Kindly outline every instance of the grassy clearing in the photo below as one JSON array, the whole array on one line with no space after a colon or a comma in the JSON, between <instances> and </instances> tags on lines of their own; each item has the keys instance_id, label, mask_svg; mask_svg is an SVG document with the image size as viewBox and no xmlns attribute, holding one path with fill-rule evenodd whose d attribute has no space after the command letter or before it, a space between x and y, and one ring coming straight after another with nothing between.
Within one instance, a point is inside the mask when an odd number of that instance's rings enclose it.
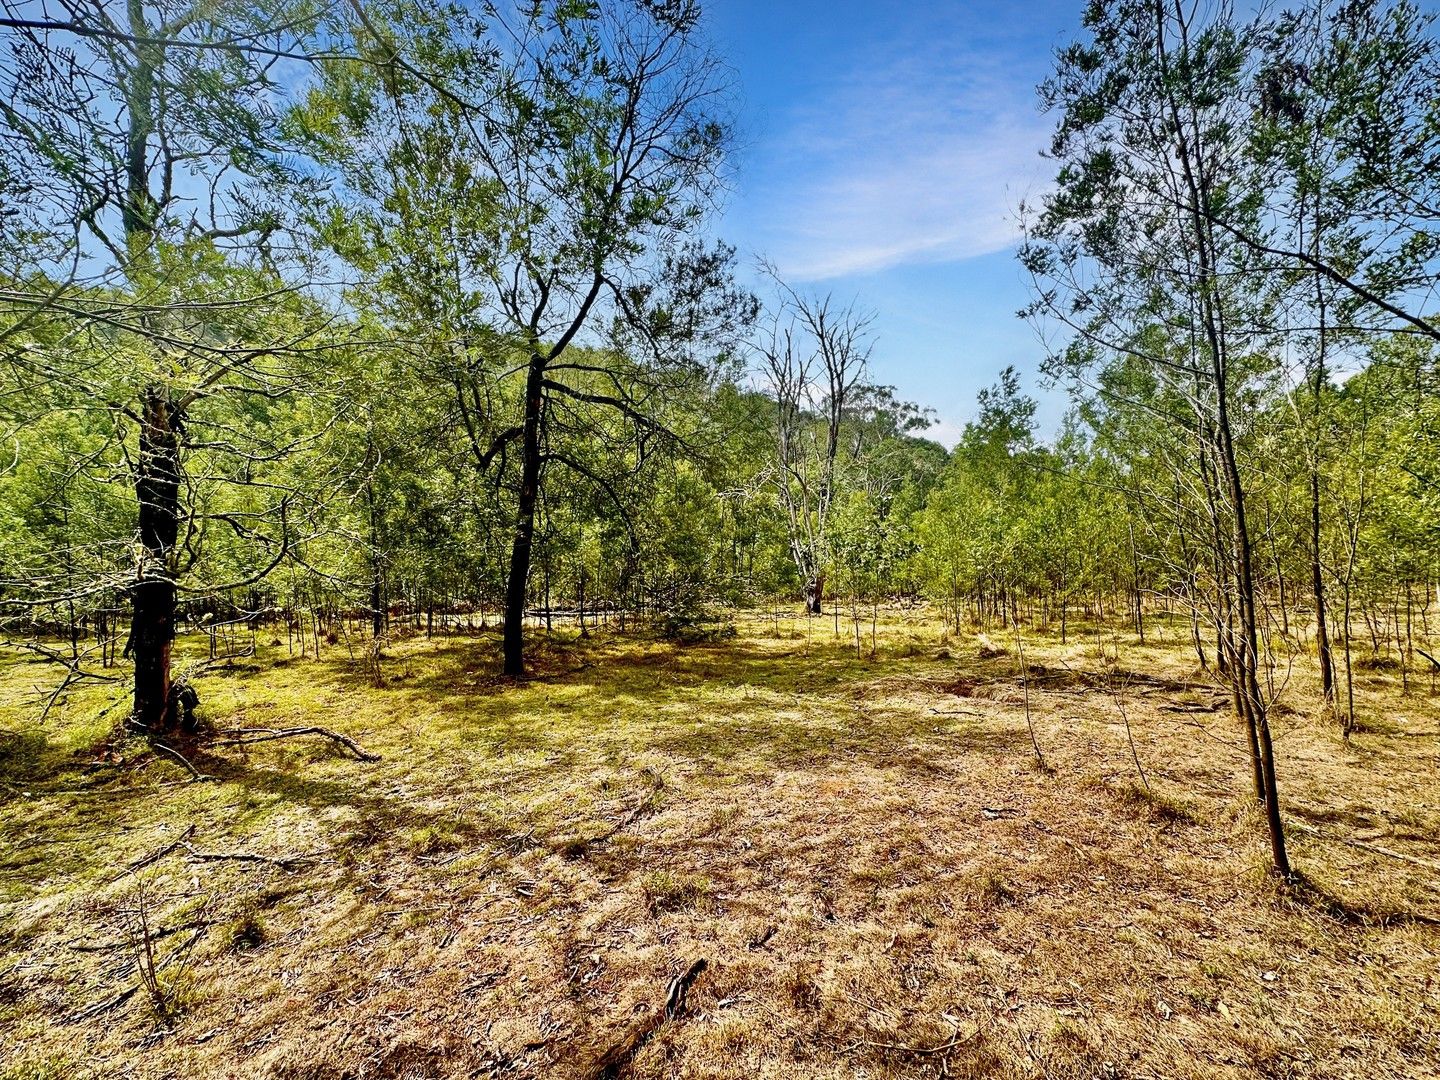
<instances>
[{"instance_id":1,"label":"grassy clearing","mask_svg":"<svg viewBox=\"0 0 1440 1080\"><path fill-rule=\"evenodd\" d=\"M775 1077L1428 1076L1440 1069L1440 938L1440 826L1440 708L1422 684L1402 698L1397 671L1363 671L1359 683L1369 724L1346 747L1323 717L1307 672L1293 673L1276 721L1283 798L1304 887L1281 890L1268 877L1262 824L1248 799L1244 743L1175 632L1120 639L1119 665L1104 663L1092 639L1027 638L1030 710L1049 769L1037 769L1025 721L1025 685L1003 637L944 639L928 620L896 614L882 625L878 658L858 660L846 625L837 643L828 621L746 618L733 642L682 647L631 637L554 635L538 644L536 677L518 687L501 681L494 638L409 639L390 648L380 688L343 647L303 662L264 642L258 659L200 677L204 714L230 727L320 724L353 736L384 760L365 765L314 739L227 750L196 763L220 779L200 785L138 743L109 746L108 689L76 691L37 728L35 691L51 674L15 655L0 660L0 942L0 1076L268 1077L274 1080L498 1076ZM680 971L705 958L678 1018L648 1025ZM647 1033L619 1063L605 1054L640 1024ZM1146 778L1132 764L1127 719Z\"/></svg>"}]
</instances>

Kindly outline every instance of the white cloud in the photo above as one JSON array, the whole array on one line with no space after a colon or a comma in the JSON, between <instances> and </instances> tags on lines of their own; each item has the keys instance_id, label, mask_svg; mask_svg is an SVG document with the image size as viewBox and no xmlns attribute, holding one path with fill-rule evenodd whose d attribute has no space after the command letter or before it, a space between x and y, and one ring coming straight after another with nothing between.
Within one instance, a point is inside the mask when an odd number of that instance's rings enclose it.
<instances>
[{"instance_id":1,"label":"white cloud","mask_svg":"<svg viewBox=\"0 0 1440 1080\"><path fill-rule=\"evenodd\" d=\"M767 251L792 280L817 280L913 263L960 259L1001 250L1016 240L1015 206L1035 187L1043 171L1036 152L1047 140L1050 124L1036 113L1032 78L1017 75L1002 55L970 52L953 32L878 53L866 66L822 89L820 99L780 117L765 148L768 161L757 197L764 201L757 217Z\"/></svg>"},{"instance_id":2,"label":"white cloud","mask_svg":"<svg viewBox=\"0 0 1440 1080\"><path fill-rule=\"evenodd\" d=\"M922 432L924 437L941 444L947 448L953 450L963 434L963 425L940 417Z\"/></svg>"}]
</instances>

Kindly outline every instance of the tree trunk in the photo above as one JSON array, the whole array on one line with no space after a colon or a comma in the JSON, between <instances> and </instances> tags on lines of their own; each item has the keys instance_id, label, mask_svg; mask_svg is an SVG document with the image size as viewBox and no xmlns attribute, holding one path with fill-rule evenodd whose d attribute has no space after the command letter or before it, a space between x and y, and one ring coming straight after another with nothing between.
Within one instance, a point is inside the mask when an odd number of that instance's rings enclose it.
<instances>
[{"instance_id":1,"label":"tree trunk","mask_svg":"<svg viewBox=\"0 0 1440 1080\"><path fill-rule=\"evenodd\" d=\"M823 614L822 605L826 576L823 572L815 574L805 587L805 600L806 610L809 614L816 615Z\"/></svg>"},{"instance_id":2,"label":"tree trunk","mask_svg":"<svg viewBox=\"0 0 1440 1080\"><path fill-rule=\"evenodd\" d=\"M163 389L151 386L143 394L136 492L141 548L137 579L133 589L133 610L129 650L134 660L134 725L152 734L164 733L176 725L171 704L171 654L176 626L176 593L173 559L179 531L180 439L181 418Z\"/></svg>"},{"instance_id":3,"label":"tree trunk","mask_svg":"<svg viewBox=\"0 0 1440 1080\"><path fill-rule=\"evenodd\" d=\"M526 605L528 578L533 546L535 510L537 503L541 467L540 428L543 410L544 358L535 353L531 358L527 375L522 441L522 468L514 537L507 584L503 639L503 673L517 678L524 674L523 619Z\"/></svg>"}]
</instances>

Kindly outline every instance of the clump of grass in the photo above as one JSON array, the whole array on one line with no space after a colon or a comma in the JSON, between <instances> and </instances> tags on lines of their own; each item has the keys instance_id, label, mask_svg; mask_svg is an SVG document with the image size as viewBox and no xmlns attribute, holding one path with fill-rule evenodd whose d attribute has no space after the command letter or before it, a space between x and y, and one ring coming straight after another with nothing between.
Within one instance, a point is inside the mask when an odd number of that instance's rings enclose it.
<instances>
[{"instance_id":1,"label":"clump of grass","mask_svg":"<svg viewBox=\"0 0 1440 1080\"><path fill-rule=\"evenodd\" d=\"M70 1080L88 1075L83 1066L67 1056L56 1054L46 1054L39 1056L23 1054L0 1069L0 1080Z\"/></svg>"},{"instance_id":2,"label":"clump of grass","mask_svg":"<svg viewBox=\"0 0 1440 1080\"><path fill-rule=\"evenodd\" d=\"M405 848L414 856L434 855L463 848L471 836L471 830L457 824L442 823L424 825L407 831L404 835Z\"/></svg>"},{"instance_id":3,"label":"clump of grass","mask_svg":"<svg viewBox=\"0 0 1440 1080\"><path fill-rule=\"evenodd\" d=\"M1056 1045L1072 1052L1081 1052L1091 1049L1089 1038L1084 1028L1073 1020L1067 1017L1059 1017L1053 1025L1050 1034L1051 1041Z\"/></svg>"},{"instance_id":4,"label":"clump of grass","mask_svg":"<svg viewBox=\"0 0 1440 1080\"><path fill-rule=\"evenodd\" d=\"M1354 717L1352 732L1361 734L1391 736L1398 734L1401 729L1390 721L1381 718L1359 714Z\"/></svg>"},{"instance_id":5,"label":"clump of grass","mask_svg":"<svg viewBox=\"0 0 1440 1080\"><path fill-rule=\"evenodd\" d=\"M798 1012L809 1012L818 1009L821 1003L821 992L810 971L803 967L795 967L785 972L781 979L781 993Z\"/></svg>"},{"instance_id":6,"label":"clump of grass","mask_svg":"<svg viewBox=\"0 0 1440 1080\"><path fill-rule=\"evenodd\" d=\"M1361 670L1372 671L1398 671L1402 665L1399 660L1390 656L1362 656L1353 661L1354 667Z\"/></svg>"},{"instance_id":7,"label":"clump of grass","mask_svg":"<svg viewBox=\"0 0 1440 1080\"><path fill-rule=\"evenodd\" d=\"M734 822L739 816L739 808L733 804L726 804L714 808L710 811L706 822L701 831L703 835L710 835L720 831Z\"/></svg>"},{"instance_id":8,"label":"clump of grass","mask_svg":"<svg viewBox=\"0 0 1440 1080\"><path fill-rule=\"evenodd\" d=\"M707 878L689 875L677 876L664 869L648 873L641 881L649 912L654 915L664 912L708 909L714 905L713 887Z\"/></svg>"},{"instance_id":9,"label":"clump of grass","mask_svg":"<svg viewBox=\"0 0 1440 1080\"><path fill-rule=\"evenodd\" d=\"M1016 894L1009 884L1000 876L992 872L987 872L978 876L974 881L972 887L975 898L986 906L999 907L1014 902Z\"/></svg>"},{"instance_id":10,"label":"clump of grass","mask_svg":"<svg viewBox=\"0 0 1440 1080\"><path fill-rule=\"evenodd\" d=\"M244 952L259 949L269 938L268 927L256 908L249 907L236 916L227 927L226 933L231 951Z\"/></svg>"},{"instance_id":11,"label":"clump of grass","mask_svg":"<svg viewBox=\"0 0 1440 1080\"><path fill-rule=\"evenodd\" d=\"M1159 823L1194 824L1197 820L1193 808L1185 801L1154 788L1131 782L1111 783L1097 780L1093 786L1107 793L1125 807L1144 814Z\"/></svg>"},{"instance_id":12,"label":"clump of grass","mask_svg":"<svg viewBox=\"0 0 1440 1080\"><path fill-rule=\"evenodd\" d=\"M1393 824L1418 832L1423 836L1431 835L1428 819L1419 809L1413 806L1405 806L1396 811L1392 817Z\"/></svg>"}]
</instances>

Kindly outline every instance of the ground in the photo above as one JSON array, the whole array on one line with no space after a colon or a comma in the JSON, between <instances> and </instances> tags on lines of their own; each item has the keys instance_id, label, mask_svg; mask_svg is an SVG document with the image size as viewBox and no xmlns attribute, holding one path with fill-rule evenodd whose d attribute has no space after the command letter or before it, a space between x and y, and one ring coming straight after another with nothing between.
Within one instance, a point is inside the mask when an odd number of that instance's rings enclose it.
<instances>
[{"instance_id":1,"label":"ground","mask_svg":"<svg viewBox=\"0 0 1440 1080\"><path fill-rule=\"evenodd\" d=\"M115 687L71 691L36 724L54 669L6 653L0 672L0 1077L252 1077L279 1080L450 1077L1416 1077L1440 1075L1440 707L1431 684L1379 665L1358 673L1363 727L1346 745L1323 710L1307 663L1289 663L1275 719L1283 804L1300 885L1283 887L1268 872L1263 822L1249 796L1244 744L1213 682L1196 667L1185 624L1153 617L1144 642L1114 629L949 635L923 608L884 617L873 657L827 619L742 614L738 638L688 646L622 633L536 632L534 676L520 685L501 680L494 636L409 637L389 645L378 674L342 640L303 660L263 630L257 655L197 673L203 718L218 727L325 725L382 757L369 764L314 736L198 755L204 782L137 742L113 743ZM180 642L184 663L206 654L199 636Z\"/></svg>"}]
</instances>

